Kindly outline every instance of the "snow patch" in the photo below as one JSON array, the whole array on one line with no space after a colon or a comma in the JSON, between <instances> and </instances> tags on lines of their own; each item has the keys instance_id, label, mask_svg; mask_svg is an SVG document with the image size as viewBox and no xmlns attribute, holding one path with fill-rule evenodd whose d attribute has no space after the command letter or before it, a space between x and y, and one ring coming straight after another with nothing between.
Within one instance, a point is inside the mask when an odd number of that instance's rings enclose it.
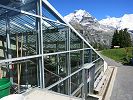
<instances>
[{"instance_id":1,"label":"snow patch","mask_svg":"<svg viewBox=\"0 0 133 100\"><path fill-rule=\"evenodd\" d=\"M100 20L99 23L104 25L113 27L118 29L122 29L127 28L130 30L133 30L133 14L125 14L125 15L119 18L113 17L108 17L105 19Z\"/></svg>"}]
</instances>

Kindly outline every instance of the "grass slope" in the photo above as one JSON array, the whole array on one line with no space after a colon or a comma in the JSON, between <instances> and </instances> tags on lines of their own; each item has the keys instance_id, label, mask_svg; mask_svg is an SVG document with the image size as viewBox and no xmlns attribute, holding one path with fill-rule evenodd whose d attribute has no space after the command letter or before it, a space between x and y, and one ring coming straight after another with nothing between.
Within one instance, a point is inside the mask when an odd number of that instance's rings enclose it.
<instances>
[{"instance_id":1,"label":"grass slope","mask_svg":"<svg viewBox=\"0 0 133 100\"><path fill-rule=\"evenodd\" d=\"M133 48L129 47L131 48L123 48L113 49L103 50L101 53L106 56L110 58L115 60L116 61L123 62L123 63L127 61L125 60L129 60L132 56L132 52Z\"/></svg>"}]
</instances>

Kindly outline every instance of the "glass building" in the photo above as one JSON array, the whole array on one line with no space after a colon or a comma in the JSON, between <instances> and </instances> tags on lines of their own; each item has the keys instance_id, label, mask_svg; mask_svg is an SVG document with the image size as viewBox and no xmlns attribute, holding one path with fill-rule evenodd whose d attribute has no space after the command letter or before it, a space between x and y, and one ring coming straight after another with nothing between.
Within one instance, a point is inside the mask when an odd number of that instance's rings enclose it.
<instances>
[{"instance_id":1,"label":"glass building","mask_svg":"<svg viewBox=\"0 0 133 100\"><path fill-rule=\"evenodd\" d=\"M104 72L104 61L101 57L93 48L69 23L65 22L63 18L50 3L46 0L0 0L0 68L3 73L2 76L9 78L12 83L11 93L22 93L26 92L26 90L37 87L41 88L45 88L59 93L73 96L81 98L86 98L87 94L92 94L95 86L94 84L100 74Z\"/></svg>"}]
</instances>

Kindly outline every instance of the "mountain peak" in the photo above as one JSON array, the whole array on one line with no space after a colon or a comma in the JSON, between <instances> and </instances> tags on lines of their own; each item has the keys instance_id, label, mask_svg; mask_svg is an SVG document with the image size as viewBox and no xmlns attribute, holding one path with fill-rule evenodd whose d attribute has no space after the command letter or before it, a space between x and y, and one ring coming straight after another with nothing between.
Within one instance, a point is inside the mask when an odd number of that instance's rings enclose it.
<instances>
[{"instance_id":1,"label":"mountain peak","mask_svg":"<svg viewBox=\"0 0 133 100\"><path fill-rule=\"evenodd\" d=\"M63 18L68 22L73 21L80 23L79 22L85 17L92 17L87 11L80 9L79 10L75 10L74 12L69 14Z\"/></svg>"},{"instance_id":2,"label":"mountain peak","mask_svg":"<svg viewBox=\"0 0 133 100\"><path fill-rule=\"evenodd\" d=\"M76 16L80 16L78 15L83 16L90 17L91 16L87 11L80 9L79 10L75 10L74 12Z\"/></svg>"}]
</instances>

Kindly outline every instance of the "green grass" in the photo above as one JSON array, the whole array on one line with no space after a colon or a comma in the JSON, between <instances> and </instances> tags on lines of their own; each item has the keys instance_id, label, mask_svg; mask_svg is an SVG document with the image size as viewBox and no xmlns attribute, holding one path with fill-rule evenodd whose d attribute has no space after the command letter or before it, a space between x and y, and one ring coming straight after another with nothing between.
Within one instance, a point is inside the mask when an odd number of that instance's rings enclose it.
<instances>
[{"instance_id":1,"label":"green grass","mask_svg":"<svg viewBox=\"0 0 133 100\"><path fill-rule=\"evenodd\" d=\"M126 49L125 48L112 49L104 50L101 52L102 54L110 58L116 60L114 61L123 62L124 64L125 60L129 60L132 56L132 52L133 48L131 47L129 47L128 49L127 47L128 51L126 54Z\"/></svg>"}]
</instances>

